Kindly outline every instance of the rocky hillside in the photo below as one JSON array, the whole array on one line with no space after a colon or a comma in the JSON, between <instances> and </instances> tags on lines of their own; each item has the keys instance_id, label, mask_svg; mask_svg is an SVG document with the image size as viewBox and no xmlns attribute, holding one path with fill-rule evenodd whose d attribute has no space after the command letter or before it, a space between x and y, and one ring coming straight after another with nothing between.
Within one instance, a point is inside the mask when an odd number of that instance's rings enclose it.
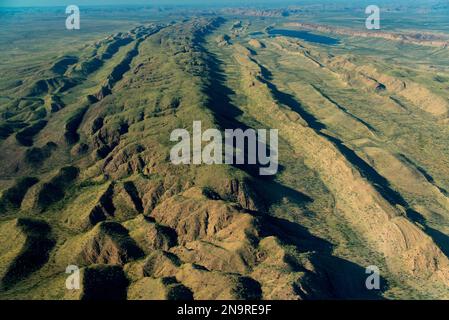
<instances>
[{"instance_id":1,"label":"rocky hillside","mask_svg":"<svg viewBox=\"0 0 449 320\"><path fill-rule=\"evenodd\" d=\"M411 118L407 126L412 129L422 112L425 125L432 121L443 123L448 116L448 98L416 81L398 79L375 64L362 66L356 56L335 55L299 41L281 37L247 40L248 29L235 34L236 24L220 18L193 18L185 21L143 25L84 46L83 50L31 68L23 67L2 91L9 101L0 105L0 240L0 298L11 299L366 299L431 297L446 298L449 279L448 241L449 201L446 189L448 169L438 177L431 177L444 162L445 148L437 145L433 150L438 162L427 165L403 139L403 153L394 149L392 134L374 115L346 104L346 98L363 94L368 101L381 100L383 112ZM181 127L191 130L193 121L202 121L203 128L279 128L281 173L276 177L260 178L257 166L203 165L175 166L170 161L170 132ZM366 266L377 265L381 269L382 289L371 291L366 289ZM66 290L66 268L73 264L81 269L81 290ZM339 99L315 78L323 79L346 97ZM294 74L284 70L301 70Z\"/></svg>"}]
</instances>

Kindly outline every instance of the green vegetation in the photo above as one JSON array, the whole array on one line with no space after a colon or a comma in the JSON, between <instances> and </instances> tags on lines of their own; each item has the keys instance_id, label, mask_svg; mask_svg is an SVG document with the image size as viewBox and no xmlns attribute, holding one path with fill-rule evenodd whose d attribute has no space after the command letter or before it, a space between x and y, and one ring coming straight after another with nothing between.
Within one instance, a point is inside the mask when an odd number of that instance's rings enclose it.
<instances>
[{"instance_id":1,"label":"green vegetation","mask_svg":"<svg viewBox=\"0 0 449 320\"><path fill-rule=\"evenodd\" d=\"M449 269L449 140L448 49L414 43L337 32L319 35L339 38L329 45L286 36L269 36L270 29L300 29L291 22L313 22L348 28L361 21L349 9L320 14L309 8L310 14L293 10L216 9L217 17L186 9L192 16L172 10L149 17L115 10L95 23L89 12L80 34L70 34L39 24L32 40L24 29L37 21L30 11L20 13L26 22L16 35L1 37L0 90L0 253L0 298L7 299L366 299L448 299ZM203 128L279 129L280 173L274 177L259 177L257 165L174 166L169 159L171 131L181 128L191 131L193 121L201 121ZM376 265L381 269L382 287L379 291L367 291L365 267ZM81 290L65 290L66 266L77 265L81 268ZM425 31L438 39L448 32L442 20L435 19ZM392 12L386 20L392 33L410 32L401 21L394 25ZM4 18L13 21L13 14Z\"/></svg>"}]
</instances>

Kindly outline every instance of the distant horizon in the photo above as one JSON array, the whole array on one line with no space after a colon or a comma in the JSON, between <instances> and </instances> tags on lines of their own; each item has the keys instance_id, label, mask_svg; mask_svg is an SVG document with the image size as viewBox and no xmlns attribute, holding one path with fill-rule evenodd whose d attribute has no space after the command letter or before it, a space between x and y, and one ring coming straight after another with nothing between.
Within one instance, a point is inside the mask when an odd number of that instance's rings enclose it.
<instances>
[{"instance_id":1,"label":"distant horizon","mask_svg":"<svg viewBox=\"0 0 449 320\"><path fill-rule=\"evenodd\" d=\"M138 6L143 5L148 6L171 5L176 5L180 6L189 5L203 5L207 6L222 5L241 5L245 6L250 5L264 5L269 4L274 5L291 4L298 3L296 4L311 2L311 0L283 0L279 1L273 0L245 0L241 1L237 0L216 0L210 1L205 4L204 1L198 0L133 0L128 1L124 0L97 0L93 1L83 0L76 0L66 1L62 0L50 1L15 0L14 0L5 0L0 2L0 7L15 8L20 7L27 8L34 7L64 7L69 5L88 6Z\"/></svg>"},{"instance_id":2,"label":"distant horizon","mask_svg":"<svg viewBox=\"0 0 449 320\"><path fill-rule=\"evenodd\" d=\"M92 1L86 0L46 0L42 1L26 0L4 0L0 2L0 7L5 8L21 8L44 7L62 7L70 5L87 6L135 6L144 5L149 6L172 5L182 6L197 5L211 6L222 5L236 6L265 5L273 5L277 6L288 5L321 4L331 4L340 3L361 5L364 3L370 3L370 0L353 1L355 0L267 0L209 0L205 5L204 0L132 0L128 1L124 0L96 0ZM389 0L376 0L380 4L398 4L402 2L411 3L417 3L430 4L444 1L439 0Z\"/></svg>"}]
</instances>

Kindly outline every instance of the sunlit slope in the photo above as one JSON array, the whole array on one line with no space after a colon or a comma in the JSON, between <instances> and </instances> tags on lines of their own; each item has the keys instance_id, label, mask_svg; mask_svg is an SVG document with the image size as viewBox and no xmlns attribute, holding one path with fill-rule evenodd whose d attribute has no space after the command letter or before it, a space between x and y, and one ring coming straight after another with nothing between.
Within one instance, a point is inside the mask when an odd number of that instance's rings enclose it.
<instances>
[{"instance_id":1,"label":"sunlit slope","mask_svg":"<svg viewBox=\"0 0 449 320\"><path fill-rule=\"evenodd\" d=\"M256 40L242 33L219 50L215 50L225 64L229 83L238 94L234 98L241 103L245 112L267 126L279 128L282 136L294 154L320 177L335 201L332 213L325 207L313 210L323 214L310 218L299 217L298 220L310 225L310 229L337 244L336 253L361 261L365 259L374 263L376 255L370 249L381 253L392 284L387 296L397 297L402 295L393 283L399 279L401 286L408 284L419 289L424 296L444 297L448 278L447 246L448 200L446 189L447 134L448 92L440 89L444 68L440 68L437 79L429 66L392 65L378 57L367 55L355 56L344 50L344 45L334 48L327 46L321 47L286 37L269 38L258 35ZM296 173L292 167L287 165L280 179L291 182ZM309 180L294 183L296 188L308 188ZM415 76L398 76L406 70L415 70ZM356 235L341 230L341 224L355 231ZM220 31L231 34L234 27L226 26ZM400 60L400 51L384 53L396 55L396 60ZM427 77L433 81L421 81Z\"/></svg>"},{"instance_id":2,"label":"sunlit slope","mask_svg":"<svg viewBox=\"0 0 449 320\"><path fill-rule=\"evenodd\" d=\"M2 94L0 129L0 231L0 273L2 298L93 299L223 299L446 298L449 279L448 242L449 215L447 157L447 137L448 97L444 95L445 75L441 72L439 86L424 80L431 74L419 67L416 77L399 77L406 69L383 60L348 54L341 46L334 51L287 38L262 36L250 41L251 21L236 22L220 19L198 18L186 21L146 25L99 40L74 54L65 55L30 72L26 66L17 71L21 79L10 79ZM281 172L274 178L261 179L255 166L200 165L176 166L170 163L170 132L181 127L191 130L193 121L202 121L203 128L279 128ZM66 269L70 264L81 267L82 290L72 291L65 289ZM382 290L367 291L365 267L376 265L381 269Z\"/></svg>"}]
</instances>

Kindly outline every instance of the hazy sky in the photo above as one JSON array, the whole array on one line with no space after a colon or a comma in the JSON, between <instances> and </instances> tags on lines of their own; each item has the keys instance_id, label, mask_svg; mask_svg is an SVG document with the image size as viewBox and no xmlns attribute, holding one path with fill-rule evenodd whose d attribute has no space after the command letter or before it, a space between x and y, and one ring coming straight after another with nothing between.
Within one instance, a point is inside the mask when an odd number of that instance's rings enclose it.
<instances>
[{"instance_id":1,"label":"hazy sky","mask_svg":"<svg viewBox=\"0 0 449 320\"><path fill-rule=\"evenodd\" d=\"M368 2L374 0L0 0L0 7L16 7L45 6L92 5L126 5L135 4L140 5L145 4L149 5L178 4L206 4L211 5L216 4L221 5L225 4L240 5L269 4L292 4L296 3L300 4L309 3L332 3L339 2L357 4ZM410 3L426 3L445 2L448 0L375 0L374 3L380 3L397 4L401 2Z\"/></svg>"},{"instance_id":2,"label":"hazy sky","mask_svg":"<svg viewBox=\"0 0 449 320\"><path fill-rule=\"evenodd\" d=\"M211 4L215 3L220 4L225 4L228 2L245 4L264 3L270 2L273 3L279 2L276 0L0 0L0 6L65 6L73 4L78 5L98 5L131 4L158 4L156 5L165 4L197 4L206 3ZM284 0L281 2L295 2L295 0ZM296 2L301 2L301 0L296 0Z\"/></svg>"},{"instance_id":3,"label":"hazy sky","mask_svg":"<svg viewBox=\"0 0 449 320\"><path fill-rule=\"evenodd\" d=\"M260 4L270 3L274 4L279 3L297 3L324 2L349 1L347 0L271 0L0 0L0 7L25 6L53 6L82 5L101 5L130 4L146 4L150 5L153 4L157 5L166 4L232 4L239 4L243 5L250 4L255 4L262 3Z\"/></svg>"}]
</instances>

